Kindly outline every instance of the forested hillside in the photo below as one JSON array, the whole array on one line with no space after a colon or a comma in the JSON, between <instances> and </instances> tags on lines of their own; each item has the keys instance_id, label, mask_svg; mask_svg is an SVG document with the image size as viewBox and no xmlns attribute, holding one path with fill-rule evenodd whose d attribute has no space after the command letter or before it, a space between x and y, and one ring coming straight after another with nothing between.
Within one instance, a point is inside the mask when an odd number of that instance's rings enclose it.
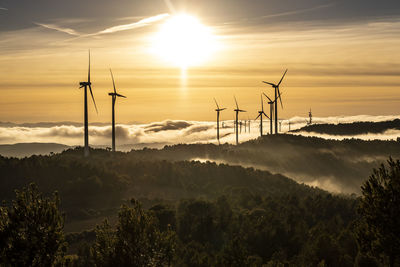
<instances>
[{"instance_id":1,"label":"forested hillside","mask_svg":"<svg viewBox=\"0 0 400 267\"><path fill-rule=\"evenodd\" d=\"M317 186L336 193L359 194L361 184L369 174L371 169L376 168L389 157L400 158L400 142L390 141L366 141L351 139L341 141L310 137L287 135L270 135L235 146L226 144L219 146L211 144L187 144L168 146L161 150L152 149L134 150L129 154L137 159L146 160L160 159L172 161L181 160L189 160L212 161L255 168L285 175L301 183L306 183Z\"/></svg>"},{"instance_id":2,"label":"forested hillside","mask_svg":"<svg viewBox=\"0 0 400 267\"><path fill-rule=\"evenodd\" d=\"M400 120L398 119L392 121L374 122L354 122L350 123L328 124L314 124L308 125L297 130L292 131L295 132L303 132L301 131L309 132L313 132L322 134L337 135L341 135L352 136L366 134L375 134L382 133L388 130L400 130Z\"/></svg>"},{"instance_id":3,"label":"forested hillside","mask_svg":"<svg viewBox=\"0 0 400 267\"><path fill-rule=\"evenodd\" d=\"M146 149L122 153L112 153L106 150L92 150L90 158L82 158L82 148L71 149L51 156L35 156L21 159L0 157L0 184L1 196L5 203L1 209L0 235L5 237L0 259L5 262L13 260L20 265L30 259L13 258L13 246L7 245L19 240L18 229L28 231L23 235L37 234L36 230L24 224L39 225L44 224L42 231L57 231L54 235L60 250L53 250L54 260L63 266L126 266L130 262L140 262L139 266L254 266L279 266L286 264L293 266L376 266L378 261L387 262L391 256L377 256L376 252L392 246L398 239L391 239L378 248L363 246L375 238L376 228L364 230L371 225L363 222L363 213L358 212L361 203L364 207L374 207L368 201L377 197L366 198L362 202L354 195L335 195L319 189L298 183L282 175L254 169L203 161L208 158L223 159L239 164L250 163L276 162L280 157L272 157L275 149L292 160L291 154L298 161L288 162L297 168L313 166L318 172L332 164L350 164L350 158L360 155L374 156L382 154L381 149L395 153L396 142L363 142L352 140L341 142L291 136L278 136L255 140L236 147L228 145L182 145L167 147L161 150ZM17 194L18 201L12 202L15 197L14 190L26 188L33 181L46 197L57 191L54 204L49 200L44 201L34 188ZM339 171L343 172L366 173L360 180L366 180L372 171L368 164L356 164ZM46 221L51 217L34 214L58 208L65 213L65 220L54 211L45 214L54 214L54 227ZM381 209L390 208L387 214L396 213L397 206L389 197ZM377 182L372 181L370 187L363 187L363 194L384 191L368 189L376 186ZM388 223L384 229L392 229L393 222L390 216L385 219ZM320 167L316 157L326 154ZM388 175L387 171L376 172L377 177ZM334 154L340 154L347 157L344 162ZM40 221L32 224L27 216ZM203 162L184 159L201 158ZM310 148L298 151L296 147ZM50 203L40 208L33 207ZM397 173L398 169L393 169L391 173ZM141 247L135 252L130 250Z\"/></svg>"}]
</instances>

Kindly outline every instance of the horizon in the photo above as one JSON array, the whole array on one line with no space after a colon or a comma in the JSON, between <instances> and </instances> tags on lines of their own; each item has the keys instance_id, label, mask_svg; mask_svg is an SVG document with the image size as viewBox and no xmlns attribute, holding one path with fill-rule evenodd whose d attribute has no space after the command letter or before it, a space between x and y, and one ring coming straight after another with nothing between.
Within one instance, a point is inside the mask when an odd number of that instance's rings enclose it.
<instances>
[{"instance_id":1,"label":"horizon","mask_svg":"<svg viewBox=\"0 0 400 267\"><path fill-rule=\"evenodd\" d=\"M144 144L158 148L164 145L171 145L183 143L209 143L218 144L215 133L216 121L176 120L164 120L147 123L116 123L117 148L124 151L133 148L137 145ZM0 145L27 143L54 143L72 146L82 146L82 138L84 131L84 125L79 122L46 122L18 124L9 124L0 121ZM397 128L385 129L380 132L367 132L356 134L327 134L315 132L289 132L289 119L291 127L291 131L300 129L307 125L308 117L296 116L282 121L280 132L311 137L317 137L325 139L339 140L355 138L362 140L397 140L400 136L400 132ZM360 122L370 122L377 123L398 120L400 115L378 116L359 115L357 116L337 116L325 117L313 116L313 125L324 124L350 124ZM110 146L111 123L89 123L89 135L92 146ZM232 120L226 120L220 119L221 143L234 144L234 133ZM243 126L239 136L241 142L257 139L260 135L259 128L259 121L250 120L250 132ZM268 134L270 130L269 120L264 119L264 134ZM225 128L222 127L222 122L225 122ZM134 147L125 147L130 144ZM245 117L242 121L248 121Z\"/></svg>"}]
</instances>

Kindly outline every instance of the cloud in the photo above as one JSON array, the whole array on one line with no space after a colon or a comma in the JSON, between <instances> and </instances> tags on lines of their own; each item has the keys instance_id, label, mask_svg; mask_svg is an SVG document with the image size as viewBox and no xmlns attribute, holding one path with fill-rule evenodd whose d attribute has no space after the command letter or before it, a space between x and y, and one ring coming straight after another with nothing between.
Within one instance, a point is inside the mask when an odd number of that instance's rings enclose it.
<instances>
[{"instance_id":1,"label":"cloud","mask_svg":"<svg viewBox=\"0 0 400 267\"><path fill-rule=\"evenodd\" d=\"M117 146L129 150L133 147L139 147L142 143L150 147L159 147L163 145L186 143L217 143L216 136L216 125L214 121L209 122L174 120L166 120L166 121L144 124L120 124L116 125ZM83 127L77 123L60 122L59 125L41 123L35 124L4 124L0 124L0 144L27 143L33 142L46 143L58 143L72 146L77 145L82 145L83 141ZM400 130L392 129L388 129L381 133L370 133L352 136L344 136L321 134L309 132L299 132L294 134L299 135L321 137L321 138L341 140L345 139L356 138L364 140L394 140L400 137ZM378 116L360 115L358 116L346 116L316 117L312 119L316 123L347 123L363 121L371 121L375 122L392 120L400 117L400 116ZM101 146L109 146L111 139L111 125L93 124L89 126L90 144ZM224 121L224 129L220 124L220 129L221 143L235 143L235 135L233 129L233 120ZM239 138L240 142L251 140L259 137L259 123L252 121L250 132L243 127ZM306 125L306 117L294 117L290 119L291 130L298 129ZM283 120L281 132L287 132L289 128L289 120ZM269 120L264 120L264 135L269 131Z\"/></svg>"},{"instance_id":2,"label":"cloud","mask_svg":"<svg viewBox=\"0 0 400 267\"><path fill-rule=\"evenodd\" d=\"M170 12L175 13L176 11L175 7L174 6L170 0L164 0L164 1L166 5L170 11Z\"/></svg>"},{"instance_id":3,"label":"cloud","mask_svg":"<svg viewBox=\"0 0 400 267\"><path fill-rule=\"evenodd\" d=\"M80 36L81 34L77 32L73 29L61 27L53 24L48 24L38 23L34 23L37 25L45 28L55 30L64 33L74 36Z\"/></svg>"},{"instance_id":4,"label":"cloud","mask_svg":"<svg viewBox=\"0 0 400 267\"><path fill-rule=\"evenodd\" d=\"M166 14L161 14L154 16L142 19L140 21L128 24L125 24L112 27L106 29L93 34L86 35L89 36L94 36L104 34L113 33L121 31L129 30L147 26L155 22L157 22L164 19L170 15L165 13Z\"/></svg>"},{"instance_id":5,"label":"cloud","mask_svg":"<svg viewBox=\"0 0 400 267\"><path fill-rule=\"evenodd\" d=\"M146 133L151 132L156 132L172 130L181 130L193 125L185 121L176 121L168 120L161 123L153 123L149 125L144 129L146 129Z\"/></svg>"},{"instance_id":6,"label":"cloud","mask_svg":"<svg viewBox=\"0 0 400 267\"><path fill-rule=\"evenodd\" d=\"M280 13L263 16L260 18L270 18L281 17L286 16L299 14L306 13L312 11L314 11L320 9L327 8L331 7L335 5L335 3L330 3L328 4L320 5L313 7L309 8L299 9L291 11L284 12Z\"/></svg>"},{"instance_id":7,"label":"cloud","mask_svg":"<svg viewBox=\"0 0 400 267\"><path fill-rule=\"evenodd\" d=\"M152 24L153 23L160 21L168 17L170 15L166 13L163 14L160 14L155 16L144 18L138 21L133 23L120 25L111 27L104 30L89 34L78 33L76 30L52 24L34 23L37 25L45 28L54 30L74 36L79 37L89 37L112 33L129 30L135 29L147 26Z\"/></svg>"},{"instance_id":8,"label":"cloud","mask_svg":"<svg viewBox=\"0 0 400 267\"><path fill-rule=\"evenodd\" d=\"M0 10L6 10L7 11L9 9L2 7L0 7Z\"/></svg>"}]
</instances>

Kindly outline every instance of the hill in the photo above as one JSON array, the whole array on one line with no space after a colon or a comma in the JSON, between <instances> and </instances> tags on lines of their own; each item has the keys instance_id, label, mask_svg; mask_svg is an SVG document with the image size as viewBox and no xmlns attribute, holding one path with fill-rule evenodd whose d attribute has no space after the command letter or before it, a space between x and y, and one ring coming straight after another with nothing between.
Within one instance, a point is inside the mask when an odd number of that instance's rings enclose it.
<instances>
[{"instance_id":1,"label":"hill","mask_svg":"<svg viewBox=\"0 0 400 267\"><path fill-rule=\"evenodd\" d=\"M286 156L290 160L300 160L292 167L299 169L306 161L310 161L304 169L318 166L319 152L329 149L345 153L352 150L354 154L363 153L371 154L373 149L383 144L387 151L394 150L396 143L361 143L357 140L339 143L320 139L284 135L266 137L236 146L226 145L188 145L168 146L161 150L147 149L113 153L102 149L92 149L90 158L83 158L83 148L69 149L61 153L48 156L33 156L21 159L0 157L0 195L9 203L14 197L13 190L20 189L31 182L37 183L41 191L47 196L56 189L60 194L62 210L66 212L66 229L69 246L68 254L79 254L72 256L78 266L90 266L89 246L95 242L95 233L92 229L106 218L113 224L122 217L117 212L121 204L127 204L132 197L139 200L150 214L154 215L160 229L170 229L175 232L174 266L231 266L239 258L245 260L239 266L254 266L287 264L305 266L316 266L322 262L332 266L352 266L359 252L352 229L356 218L357 199L353 197L333 195L320 189L297 183L283 175L255 169L206 161L207 157L244 164L263 164L281 160ZM203 158L202 162L186 160L194 157ZM309 150L302 150L297 154L295 149L310 146ZM331 158L327 156L325 165L321 169L327 167ZM278 151L282 156L273 157ZM313 156L307 159L304 155Z\"/></svg>"},{"instance_id":2,"label":"hill","mask_svg":"<svg viewBox=\"0 0 400 267\"><path fill-rule=\"evenodd\" d=\"M12 200L14 189L19 189L32 182L37 183L42 190L47 193L57 190L63 200L62 205L67 214L68 222L74 223L95 218L97 223L102 217L114 212L124 201L133 197L142 200L146 207L161 200L173 203L181 199L190 198L215 199L222 195L234 196L242 193L263 195L272 197L290 194L301 196L324 192L323 191L299 184L282 175L236 166L221 164L186 161L171 162L163 160L140 160L132 154L120 153L113 154L105 150L93 150L90 159L82 158L82 148L68 150L60 154L49 156L35 156L20 159L0 157L0 185L1 195L4 200Z\"/></svg>"},{"instance_id":3,"label":"hill","mask_svg":"<svg viewBox=\"0 0 400 267\"><path fill-rule=\"evenodd\" d=\"M374 134L383 133L389 130L400 130L400 119L395 119L397 120L378 122L355 122L351 123L329 124L311 124L291 132L311 132L323 134L336 135L342 135L351 136L367 134Z\"/></svg>"},{"instance_id":4,"label":"hill","mask_svg":"<svg viewBox=\"0 0 400 267\"><path fill-rule=\"evenodd\" d=\"M140 160L167 160L171 161L182 160L198 160L204 162L209 161L255 168L285 175L301 183L305 183L338 193L359 193L360 185L368 176L371 170L377 167L389 157L400 158L400 143L393 141L365 141L353 139L340 141L336 140L328 140L320 138L289 135L270 135L235 146L226 144L219 146L211 144L185 144L173 146L167 146L161 150L150 149L134 150L128 154Z\"/></svg>"},{"instance_id":5,"label":"hill","mask_svg":"<svg viewBox=\"0 0 400 267\"><path fill-rule=\"evenodd\" d=\"M71 147L62 144L50 143L19 143L17 144L12 144L0 145L0 155L7 157L27 157L33 155L48 155L51 153L59 153Z\"/></svg>"}]
</instances>

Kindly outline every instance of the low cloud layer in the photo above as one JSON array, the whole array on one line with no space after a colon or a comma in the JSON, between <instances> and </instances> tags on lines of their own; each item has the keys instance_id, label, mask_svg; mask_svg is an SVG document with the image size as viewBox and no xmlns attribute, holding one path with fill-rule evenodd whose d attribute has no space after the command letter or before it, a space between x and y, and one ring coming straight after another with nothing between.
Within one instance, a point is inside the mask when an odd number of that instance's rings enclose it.
<instances>
[{"instance_id":1,"label":"low cloud layer","mask_svg":"<svg viewBox=\"0 0 400 267\"><path fill-rule=\"evenodd\" d=\"M157 147L168 144L189 143L217 143L216 136L216 122L210 122L188 121L178 120L168 120L164 121L147 124L120 124L116 126L117 144L122 148L125 146L127 150L131 145L138 145L145 144L151 146L157 143ZM0 124L0 144L31 143L29 142L50 143L57 143L74 146L83 144L83 127L78 124L65 122L58 124L35 123L29 124ZM388 129L383 132L378 134L367 133L367 134L351 136L344 136L321 134L310 132L300 132L294 133L300 135L342 140L346 138L356 138L366 140L376 139L381 140L397 139L400 135L400 130ZM357 116L314 118L314 123L347 123L363 121L371 121L375 122L391 120L398 118L400 116L373 116L361 115ZM97 124L89 127L90 141L91 145L104 146L109 146L111 142L111 126L107 125ZM233 129L233 121L225 121L221 123L220 135L222 143L235 143L235 135ZM257 138L259 135L259 121L250 121L250 131L244 127L244 121L243 123L241 133L239 138L241 142ZM306 117L295 117L290 119L290 126L291 130L298 129L306 125ZM289 120L284 120L281 125L281 132L288 132L289 128ZM264 121L264 135L269 131L269 121Z\"/></svg>"}]
</instances>

